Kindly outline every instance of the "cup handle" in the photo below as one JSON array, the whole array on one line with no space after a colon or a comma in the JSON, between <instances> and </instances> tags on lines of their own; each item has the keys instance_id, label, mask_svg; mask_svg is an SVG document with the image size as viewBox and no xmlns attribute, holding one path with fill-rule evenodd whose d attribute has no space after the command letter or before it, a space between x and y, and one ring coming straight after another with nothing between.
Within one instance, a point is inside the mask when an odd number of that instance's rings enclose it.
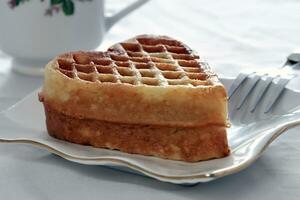
<instances>
[{"instance_id":1,"label":"cup handle","mask_svg":"<svg viewBox=\"0 0 300 200\"><path fill-rule=\"evenodd\" d=\"M123 9L114 15L110 17L106 17L105 20L106 30L108 30L119 20L123 17L127 15L128 14L141 6L149 0L138 0Z\"/></svg>"}]
</instances>

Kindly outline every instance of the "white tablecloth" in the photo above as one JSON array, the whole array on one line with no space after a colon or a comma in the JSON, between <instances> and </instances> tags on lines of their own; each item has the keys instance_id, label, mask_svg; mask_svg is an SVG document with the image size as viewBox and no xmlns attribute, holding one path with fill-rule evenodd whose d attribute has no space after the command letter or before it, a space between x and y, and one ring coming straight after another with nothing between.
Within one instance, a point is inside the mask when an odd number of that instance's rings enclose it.
<instances>
[{"instance_id":1,"label":"white tablecloth","mask_svg":"<svg viewBox=\"0 0 300 200\"><path fill-rule=\"evenodd\" d=\"M0 144L0 199L71 199L75 200L90 199L210 199L259 199L270 200L279 199L300 200L300 127L289 131L275 141L257 161L248 168L236 174L225 177L212 182L200 184L193 187L185 187L159 182L155 180L136 175L129 174L98 166L88 166L72 163L50 153L30 146L22 145ZM122 20L110 30L99 49L103 49L114 43L138 34L147 33L164 34L179 38L197 50L203 58L207 59L213 68L222 76L235 76L242 69L251 68L278 67L284 62L287 55L294 49L300 46L300 1L292 0L262 0L242 1L234 0L226 1L194 0L187 1L179 0L153 0L139 10ZM43 78L24 76L11 72L11 58L0 52L0 111L13 104L34 89L40 87ZM296 78L288 87L300 90L300 78Z\"/></svg>"}]
</instances>

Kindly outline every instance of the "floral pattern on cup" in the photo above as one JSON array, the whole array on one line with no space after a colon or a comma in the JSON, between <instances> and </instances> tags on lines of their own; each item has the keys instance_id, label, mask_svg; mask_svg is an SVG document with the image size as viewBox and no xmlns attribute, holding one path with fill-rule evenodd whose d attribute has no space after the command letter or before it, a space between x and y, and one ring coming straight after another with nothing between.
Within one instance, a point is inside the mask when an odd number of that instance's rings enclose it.
<instances>
[{"instance_id":1,"label":"floral pattern on cup","mask_svg":"<svg viewBox=\"0 0 300 200\"><path fill-rule=\"evenodd\" d=\"M49 0L50 5L48 9L47 8L44 15L51 16L54 14L52 13L58 13L61 11L67 16L73 15L75 11L75 7L74 0ZM31 0L9 0L8 3L9 7L13 9L23 3L30 1ZM78 1L82 2L85 1L93 1L91 0L75 0ZM43 2L46 0L41 0L39 1Z\"/></svg>"}]
</instances>

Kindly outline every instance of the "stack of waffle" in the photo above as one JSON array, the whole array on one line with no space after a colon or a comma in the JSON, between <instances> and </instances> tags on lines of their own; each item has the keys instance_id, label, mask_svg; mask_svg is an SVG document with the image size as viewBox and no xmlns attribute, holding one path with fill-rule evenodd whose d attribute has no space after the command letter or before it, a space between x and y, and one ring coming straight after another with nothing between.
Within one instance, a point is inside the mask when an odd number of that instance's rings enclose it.
<instances>
[{"instance_id":1,"label":"stack of waffle","mask_svg":"<svg viewBox=\"0 0 300 200\"><path fill-rule=\"evenodd\" d=\"M40 100L44 103L48 133L56 138L80 144L89 145L96 147L114 149L129 153L155 156L161 158L193 162L197 161L223 157L229 154L226 134L227 118L227 97L225 89L216 76L205 62L201 62L198 55L183 43L165 36L142 35L114 45L105 52L85 52L81 51L62 54L48 63L45 70L45 79L43 88L40 94Z\"/></svg>"}]
</instances>

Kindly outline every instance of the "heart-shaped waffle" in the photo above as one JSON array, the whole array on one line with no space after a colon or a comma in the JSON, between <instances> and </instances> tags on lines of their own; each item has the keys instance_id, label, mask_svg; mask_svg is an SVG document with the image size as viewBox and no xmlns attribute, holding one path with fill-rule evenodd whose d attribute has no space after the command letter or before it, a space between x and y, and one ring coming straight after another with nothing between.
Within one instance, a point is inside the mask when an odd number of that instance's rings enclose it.
<instances>
[{"instance_id":1,"label":"heart-shaped waffle","mask_svg":"<svg viewBox=\"0 0 300 200\"><path fill-rule=\"evenodd\" d=\"M198 55L183 43L165 36L142 35L114 45L105 52L86 52L80 51L63 54L54 59L46 66L44 86L41 94L48 116L48 122L51 121L49 113L54 112L70 117L75 120L95 120L103 125L109 123L122 124L126 126L145 126L164 127L168 132L188 127L194 133L197 127L218 127L224 130L227 123L227 98L225 89L211 70L206 62L201 62ZM227 147L226 137L222 137L222 147ZM147 153L151 155L157 155L154 153ZM224 148L221 148L224 156ZM64 138L69 136L64 134ZM80 135L80 140L84 136ZM110 148L123 149L117 147ZM159 155L161 157L171 157Z\"/></svg>"}]
</instances>

